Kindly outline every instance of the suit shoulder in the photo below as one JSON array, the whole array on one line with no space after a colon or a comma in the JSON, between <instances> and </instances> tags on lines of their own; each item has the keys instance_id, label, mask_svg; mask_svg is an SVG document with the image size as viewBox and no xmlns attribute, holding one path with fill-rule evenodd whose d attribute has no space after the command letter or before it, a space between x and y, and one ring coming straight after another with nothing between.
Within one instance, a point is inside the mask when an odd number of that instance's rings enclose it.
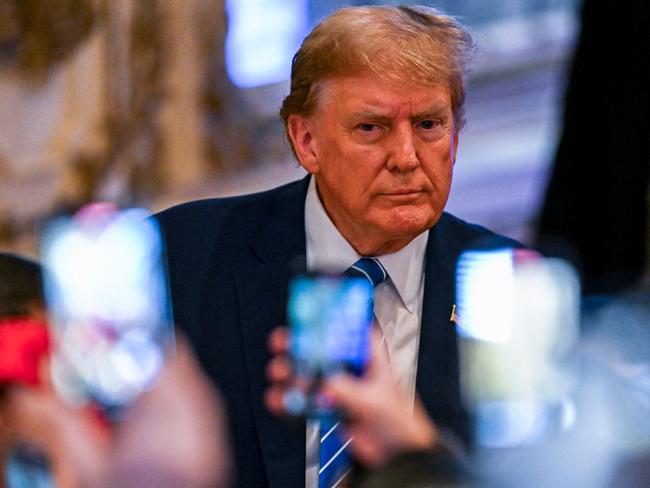
<instances>
[{"instance_id":1,"label":"suit shoulder","mask_svg":"<svg viewBox=\"0 0 650 488\"><path fill-rule=\"evenodd\" d=\"M214 229L220 228L224 221L232 219L244 224L250 219L259 217L268 209L278 196L299 186L302 182L298 181L265 191L254 193L227 197L198 200L182 203L166 209L156 214L155 217L160 223L166 232L179 232L184 233L193 229L200 230L204 229L207 223Z\"/></svg>"},{"instance_id":2,"label":"suit shoulder","mask_svg":"<svg viewBox=\"0 0 650 488\"><path fill-rule=\"evenodd\" d=\"M226 213L234 208L246 206L264 205L265 201L272 200L277 193L284 187L280 187L256 193L225 197L196 200L182 203L168 208L159 212L155 215L157 219L167 221L182 218L197 218L209 216L214 217Z\"/></svg>"},{"instance_id":3,"label":"suit shoulder","mask_svg":"<svg viewBox=\"0 0 650 488\"><path fill-rule=\"evenodd\" d=\"M438 227L450 237L457 241L462 247L473 246L490 248L501 247L509 247L520 248L525 247L523 244L513 239L496 233L480 225L467 222L451 214L445 212L436 226Z\"/></svg>"}]
</instances>

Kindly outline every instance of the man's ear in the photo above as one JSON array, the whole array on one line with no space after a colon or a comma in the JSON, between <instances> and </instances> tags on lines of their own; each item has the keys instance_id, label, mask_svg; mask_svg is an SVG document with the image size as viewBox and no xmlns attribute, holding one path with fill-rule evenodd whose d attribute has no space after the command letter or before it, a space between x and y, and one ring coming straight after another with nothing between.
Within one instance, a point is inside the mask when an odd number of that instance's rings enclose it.
<instances>
[{"instance_id":1,"label":"man's ear","mask_svg":"<svg viewBox=\"0 0 650 488\"><path fill-rule=\"evenodd\" d=\"M317 155L317 150L310 121L302 115L293 114L288 117L287 123L289 136L295 152L300 164L311 174L317 174L319 171L319 167Z\"/></svg>"}]
</instances>

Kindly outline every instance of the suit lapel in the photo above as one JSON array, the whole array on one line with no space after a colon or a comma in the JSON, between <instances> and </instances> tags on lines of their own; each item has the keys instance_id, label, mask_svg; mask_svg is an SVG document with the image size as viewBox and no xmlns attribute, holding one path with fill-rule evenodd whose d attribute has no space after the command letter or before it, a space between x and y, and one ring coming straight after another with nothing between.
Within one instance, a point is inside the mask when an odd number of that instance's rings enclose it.
<instances>
[{"instance_id":1,"label":"suit lapel","mask_svg":"<svg viewBox=\"0 0 650 488\"><path fill-rule=\"evenodd\" d=\"M452 430L457 434L466 439L468 434L466 416L460 403L460 395L458 365L458 357L455 326L450 320L455 294L455 265L458 243L449 237L445 229L444 214L438 224L431 229L427 245L425 271L425 284L416 383L418 392L428 412L439 427Z\"/></svg>"},{"instance_id":2,"label":"suit lapel","mask_svg":"<svg viewBox=\"0 0 650 488\"><path fill-rule=\"evenodd\" d=\"M251 253L250 266L238 272L235 278L239 306L247 376L249 381L252 405L269 486L278 487L304 486L305 462L305 422L278 418L269 413L264 405L263 396L267 386L265 371L270 355L267 348L267 338L271 330L286 323L286 306L289 271L292 259L305 254L304 205L307 183L306 178L302 183L290 187L278 196L268 214L268 220L261 225L260 230L249 243Z\"/></svg>"},{"instance_id":3,"label":"suit lapel","mask_svg":"<svg viewBox=\"0 0 650 488\"><path fill-rule=\"evenodd\" d=\"M265 218L259 218L260 230L248 243L249 256L235 277L247 376L250 385L251 401L269 486L273 488L282 488L304 486L305 462L305 422L275 418L265 408L263 398L267 385L265 371L270 355L267 348L268 335L275 327L286 324L286 305L289 270L293 259L306 254L304 218L304 203L309 179L305 178L301 183L287 187L274 201ZM424 299L418 357L417 390L427 410L438 426L454 431L467 439L468 431L467 417L460 404L458 358L455 327L450 320L451 310L454 303L455 261L460 244L445 232L445 215L430 232L426 254Z\"/></svg>"}]
</instances>

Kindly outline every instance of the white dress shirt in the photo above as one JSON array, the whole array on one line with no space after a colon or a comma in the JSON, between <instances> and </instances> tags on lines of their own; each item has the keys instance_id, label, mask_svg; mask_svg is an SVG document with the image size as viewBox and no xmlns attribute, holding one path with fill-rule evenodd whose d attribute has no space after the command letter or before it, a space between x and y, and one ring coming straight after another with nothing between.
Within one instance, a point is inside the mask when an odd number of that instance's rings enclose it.
<instances>
[{"instance_id":1,"label":"white dress shirt","mask_svg":"<svg viewBox=\"0 0 650 488\"><path fill-rule=\"evenodd\" d=\"M424 259L428 235L428 231L419 235L406 246L397 252L377 257L388 273L389 278L377 286L374 293L374 312L375 318L383 334L392 369L396 378L410 396L414 398L424 285ZM311 177L305 204L305 218L307 265L309 270L330 270L336 272L343 272L361 257L339 232L329 217L318 196L315 178ZM318 439L318 433L313 430L318 428L318 422L307 422L307 488L314 486L313 466L314 452L313 438Z\"/></svg>"}]
</instances>

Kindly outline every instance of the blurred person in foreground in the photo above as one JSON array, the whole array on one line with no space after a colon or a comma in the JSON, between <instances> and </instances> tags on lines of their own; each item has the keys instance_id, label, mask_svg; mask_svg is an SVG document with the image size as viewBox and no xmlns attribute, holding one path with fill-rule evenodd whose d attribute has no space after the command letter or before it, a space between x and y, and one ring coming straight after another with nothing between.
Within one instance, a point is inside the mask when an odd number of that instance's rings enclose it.
<instances>
[{"instance_id":1,"label":"blurred person in foreground","mask_svg":"<svg viewBox=\"0 0 650 488\"><path fill-rule=\"evenodd\" d=\"M264 406L265 367L270 358L265 339L273 329L286 322L286 308L290 263L303 256L308 270L326 269L343 272L362 257L375 257L388 276L374 291L374 311L378 326L383 333L393 372L412 403L416 390L435 426L436 439L456 437L467 443L470 436L468 417L461 404L455 327L453 323L455 262L462 251L477 239L493 238L497 245L514 246L514 242L443 212L449 193L461 128L464 122L465 74L473 40L455 20L427 7L348 7L331 14L308 35L293 60L290 92L279 110L294 153L309 175L303 179L259 194L186 203L157 214L165 236L175 323L188 335L206 372L219 385L228 406L238 487L302 488L320 483L309 474L320 469L307 458L319 426L298 421L292 423L271 414Z\"/></svg>"},{"instance_id":2,"label":"blurred person in foreground","mask_svg":"<svg viewBox=\"0 0 650 488\"><path fill-rule=\"evenodd\" d=\"M171 354L156 384L125 410L123 419L111 426L94 408L70 405L58 396L50 381L49 356L56 347L47 329L40 265L17 256L0 253L0 488L97 486L182 487L226 487L230 485L230 458L227 436L224 431L224 413L221 400L202 373L185 341L179 337L175 354Z\"/></svg>"},{"instance_id":3,"label":"blurred person in foreground","mask_svg":"<svg viewBox=\"0 0 650 488\"><path fill-rule=\"evenodd\" d=\"M548 252L569 258L581 273L584 295L591 298L587 305L597 307L622 293L638 290L650 270L650 75L647 26L650 19L645 3L632 0L626 0L616 5L620 12L625 12L627 21L623 24L611 22L611 11L605 3L597 0L583 0L581 8L581 29L566 88L562 129L537 226L537 244ZM602 120L625 121L625 124L601 124ZM611 96L600 97L605 93L625 93L625 97ZM602 69L602 59L611 59L607 70ZM601 100L597 107L593 103L595 96Z\"/></svg>"},{"instance_id":4,"label":"blurred person in foreground","mask_svg":"<svg viewBox=\"0 0 650 488\"><path fill-rule=\"evenodd\" d=\"M76 484L70 463L62 460L66 446L61 444L54 419L47 416L46 412L56 410L57 401L48 379L47 363L51 345L46 323L40 264L15 255L0 253L0 486L52 486L53 482L58 486L72 486ZM46 452L55 444L59 446L56 451Z\"/></svg>"}]
</instances>

